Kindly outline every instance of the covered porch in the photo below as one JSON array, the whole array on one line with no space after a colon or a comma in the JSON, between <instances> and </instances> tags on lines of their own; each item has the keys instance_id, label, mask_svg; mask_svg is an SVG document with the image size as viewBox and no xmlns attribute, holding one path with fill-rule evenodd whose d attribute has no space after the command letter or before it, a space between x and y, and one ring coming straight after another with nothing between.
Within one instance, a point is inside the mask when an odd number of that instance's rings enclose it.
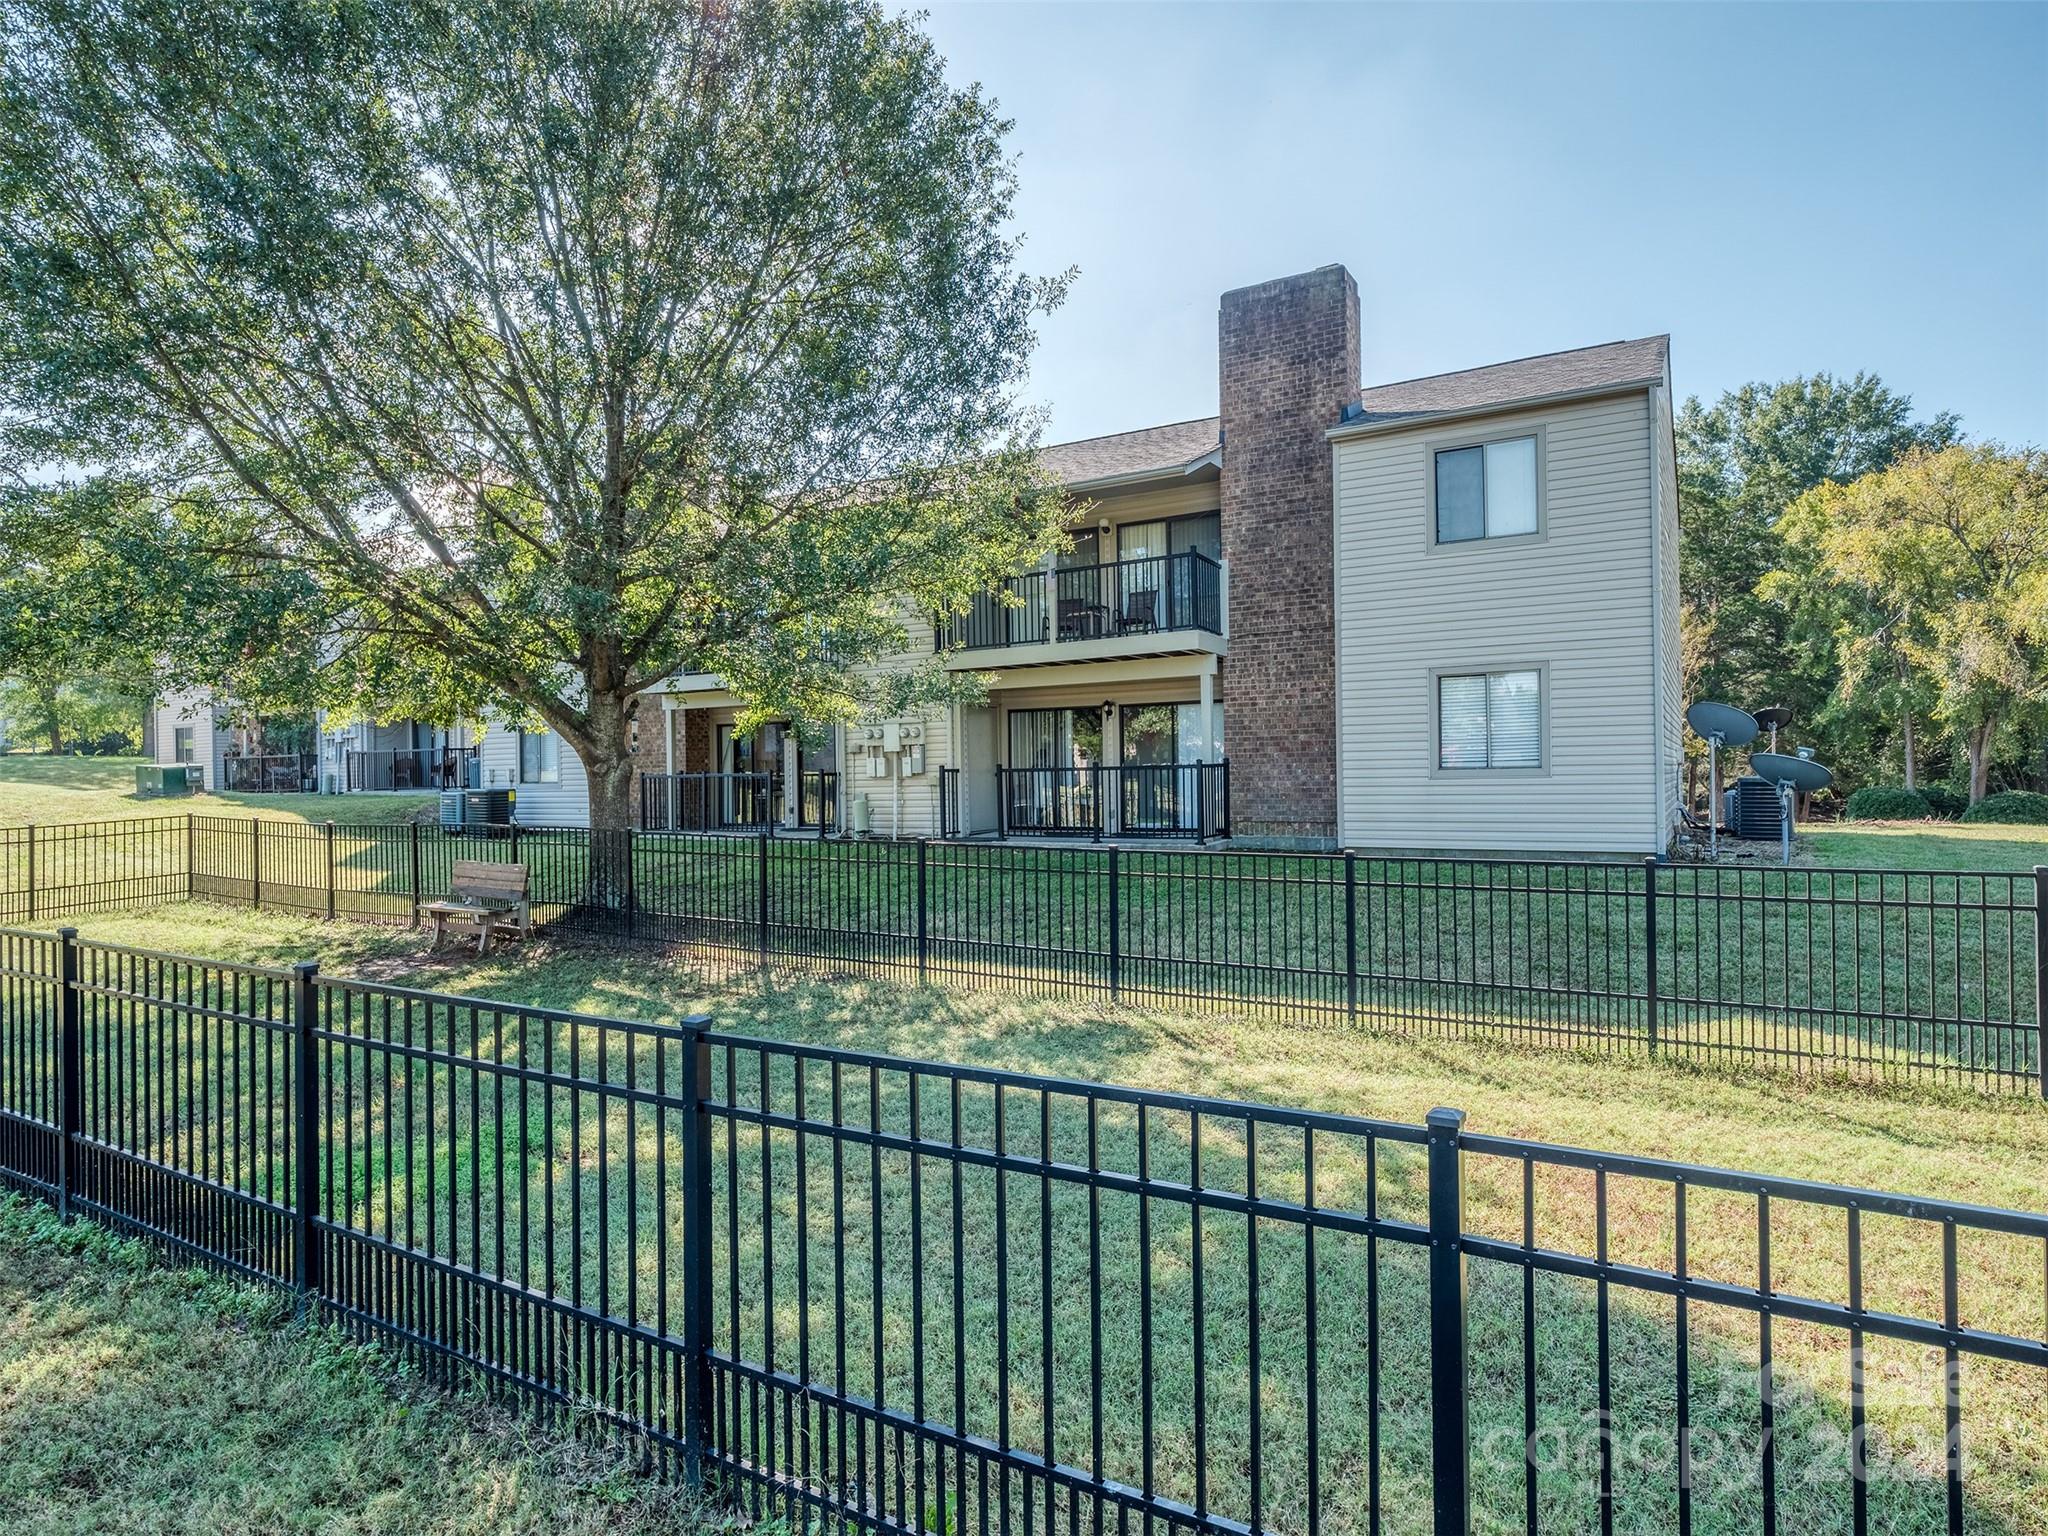
<instances>
[{"instance_id":1,"label":"covered porch","mask_svg":"<svg viewBox=\"0 0 2048 1536\"><path fill-rule=\"evenodd\" d=\"M987 705L959 709L956 762L942 773L940 835L978 838L1093 841L1157 839L1209 842L1229 836L1230 789L1215 655L1201 653L995 673Z\"/></svg>"}]
</instances>

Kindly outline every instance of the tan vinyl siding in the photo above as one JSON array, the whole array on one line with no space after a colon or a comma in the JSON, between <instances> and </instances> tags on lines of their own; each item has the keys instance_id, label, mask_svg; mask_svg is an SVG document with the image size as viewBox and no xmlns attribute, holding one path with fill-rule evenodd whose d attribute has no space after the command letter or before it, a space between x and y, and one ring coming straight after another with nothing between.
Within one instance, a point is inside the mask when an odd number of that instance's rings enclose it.
<instances>
[{"instance_id":1,"label":"tan vinyl siding","mask_svg":"<svg viewBox=\"0 0 2048 1536\"><path fill-rule=\"evenodd\" d=\"M1662 783L1661 825L1667 837L1678 823L1683 765L1683 686L1680 659L1682 651L1679 553L1681 537L1675 464L1672 394L1668 381L1652 395L1655 406L1652 449L1656 457L1657 512L1659 529L1657 614L1660 632L1659 668L1662 682L1660 711Z\"/></svg>"},{"instance_id":2,"label":"tan vinyl siding","mask_svg":"<svg viewBox=\"0 0 2048 1536\"><path fill-rule=\"evenodd\" d=\"M942 766L955 766L951 708L936 704L898 718L921 722L924 734L924 771L902 778L899 803L895 759L887 759L887 776L871 777L861 743L862 728L856 725L841 732L845 748L841 814L850 821L854 797L866 794L870 803L872 833L878 837L936 837L940 834L939 771ZM911 669L928 663L934 654L934 632L929 617L905 602L899 615L908 639L902 652L864 668L869 676Z\"/></svg>"},{"instance_id":3,"label":"tan vinyl siding","mask_svg":"<svg viewBox=\"0 0 2048 1536\"><path fill-rule=\"evenodd\" d=\"M1441 423L1344 440L1334 448L1341 839L1355 847L1648 852L1661 844L1656 759L1659 702L1655 696L1657 610L1664 605L1653 574L1651 412L1647 393L1503 415L1448 428ZM1544 530L1538 537L1433 547L1427 456L1437 448L1541 430ZM1433 748L1437 674L1523 669L1544 671L1546 758L1541 771L1515 773L1438 771Z\"/></svg>"}]
</instances>

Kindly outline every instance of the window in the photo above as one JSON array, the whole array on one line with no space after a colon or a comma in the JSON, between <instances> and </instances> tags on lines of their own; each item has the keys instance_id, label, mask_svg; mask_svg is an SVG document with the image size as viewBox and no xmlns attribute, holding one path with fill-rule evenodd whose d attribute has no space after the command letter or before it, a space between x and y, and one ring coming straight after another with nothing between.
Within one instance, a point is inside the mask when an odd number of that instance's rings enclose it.
<instances>
[{"instance_id":1,"label":"window","mask_svg":"<svg viewBox=\"0 0 2048 1536\"><path fill-rule=\"evenodd\" d=\"M1534 435L1438 451L1434 455L1436 542L1447 543L1528 535L1539 532L1538 460L1537 439Z\"/></svg>"},{"instance_id":2,"label":"window","mask_svg":"<svg viewBox=\"0 0 2048 1536\"><path fill-rule=\"evenodd\" d=\"M628 721L628 740L629 752L637 755L640 744L640 723L637 714Z\"/></svg>"},{"instance_id":3,"label":"window","mask_svg":"<svg viewBox=\"0 0 2048 1536\"><path fill-rule=\"evenodd\" d=\"M1543 765L1542 685L1540 672L1534 669L1466 675L1446 675L1438 677L1438 768L1446 770L1477 769L1540 769Z\"/></svg>"},{"instance_id":4,"label":"window","mask_svg":"<svg viewBox=\"0 0 2048 1536\"><path fill-rule=\"evenodd\" d=\"M550 731L523 731L519 732L519 782L524 783L559 783L559 739Z\"/></svg>"},{"instance_id":5,"label":"window","mask_svg":"<svg viewBox=\"0 0 2048 1536\"><path fill-rule=\"evenodd\" d=\"M188 726L174 727L174 744L175 762L191 764L195 759L194 744L194 729Z\"/></svg>"}]
</instances>

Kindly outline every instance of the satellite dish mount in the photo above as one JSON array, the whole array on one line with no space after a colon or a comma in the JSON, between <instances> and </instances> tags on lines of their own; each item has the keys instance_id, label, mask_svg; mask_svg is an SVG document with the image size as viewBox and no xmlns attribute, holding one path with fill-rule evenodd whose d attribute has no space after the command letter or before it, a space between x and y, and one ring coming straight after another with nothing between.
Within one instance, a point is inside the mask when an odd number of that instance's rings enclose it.
<instances>
[{"instance_id":1,"label":"satellite dish mount","mask_svg":"<svg viewBox=\"0 0 2048 1536\"><path fill-rule=\"evenodd\" d=\"M1718 769L1718 753L1723 747L1738 748L1748 745L1758 735L1758 723L1755 717L1735 707L1701 700L1686 711L1686 721L1696 735L1707 741L1710 755L1710 794L1709 799L1710 857L1718 859L1718 828L1721 817Z\"/></svg>"}]
</instances>

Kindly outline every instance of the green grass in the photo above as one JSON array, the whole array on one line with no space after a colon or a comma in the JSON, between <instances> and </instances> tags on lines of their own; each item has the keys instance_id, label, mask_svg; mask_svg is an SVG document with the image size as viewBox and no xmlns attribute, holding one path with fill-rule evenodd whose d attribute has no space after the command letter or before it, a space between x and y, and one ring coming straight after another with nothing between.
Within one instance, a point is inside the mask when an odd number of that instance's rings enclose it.
<instances>
[{"instance_id":1,"label":"green grass","mask_svg":"<svg viewBox=\"0 0 2048 1536\"><path fill-rule=\"evenodd\" d=\"M142 818L193 812L201 815L301 822L335 821L382 824L429 818L436 798L430 794L365 794L343 797L306 794L209 794L177 798L139 798L135 793L135 770L145 758L49 756L14 753L0 755L0 827Z\"/></svg>"},{"instance_id":2,"label":"green grass","mask_svg":"<svg viewBox=\"0 0 2048 1536\"><path fill-rule=\"evenodd\" d=\"M83 1224L61 1227L46 1208L0 1195L0 1497L0 1526L16 1536L111 1532L374 1533L678 1533L714 1529L679 1491L635 1477L620 1451L564 1432L546 1434L477 1400L427 1392L394 1363L327 1330L294 1323L284 1294L156 1263L141 1245Z\"/></svg>"},{"instance_id":3,"label":"green grass","mask_svg":"<svg viewBox=\"0 0 2048 1536\"><path fill-rule=\"evenodd\" d=\"M2023 873L2048 862L2048 826L1903 822L1899 823L1839 823L1801 833L1816 865L1827 867L1958 870Z\"/></svg>"},{"instance_id":4,"label":"green grass","mask_svg":"<svg viewBox=\"0 0 2048 1536\"><path fill-rule=\"evenodd\" d=\"M2042 1207L2048 1109L2032 1099L1989 1100L1938 1088L1792 1081L1431 1041L813 979L719 984L653 959L540 944L498 958L426 957L413 935L174 906L152 913L84 919L87 936L266 964L318 955L325 970L529 1004L666 1020L706 1006L727 1029L788 1039L1415 1121L1438 1102L1466 1108L1471 1129L2023 1209ZM478 1196L485 1255L498 1228L497 1179L564 1213L573 1187L586 1213L612 1200L612 1249L582 1253L584 1284L635 1272L647 1297L665 1283L648 1252L623 1253L616 1159L630 1138L645 1168L667 1132L646 1116L584 1114L580 1145L487 1090L459 1192ZM1972 1531L2037 1533L2048 1528L2048 1384L2042 1372L1970 1361L1963 1416ZM1848 1424L1845 1341L1828 1330L1781 1323L1781 1520L1805 1534L1849 1528L1840 1449ZM1872 1489L1872 1530L1940 1528L1939 1418L1920 1351L1873 1344L1869 1413L1884 1472ZM1361 1528L1363 1259L1358 1244L1329 1239L1317 1259L1323 1314L1326 1525L1335 1533ZM1474 1262L1473 1313L1480 1530L1510 1529L1520 1515L1519 1447L1500 1453L1495 1433L1520 1423L1520 1275ZM1426 1526L1426 1367L1417 1255L1388 1248L1381 1270L1389 1530ZM1299 1529L1301 1482L1286 1454L1300 1443L1299 1240L1271 1226L1261 1244L1269 1504L1276 1529ZM1617 1288L1613 1301L1617 1434L1658 1443L1671 1424L1674 1321L1669 1303ZM1134 1472L1136 1211L1126 1196L1102 1202L1111 1474ZM1541 1411L1583 1453L1596 1324L1590 1287L1547 1277L1539 1286ZM1754 1439L1755 1327L1737 1311L1696 1305L1691 1320L1698 1434ZM1248 1307L1241 1223L1206 1222L1212 1433L1226 1437L1247 1413L1241 1340ZM2042 1337L2042 1244L1966 1239L1961 1314L1971 1325ZM1865 1221L1867 1305L1929 1317L1939 1316L1938 1234L1923 1225ZM1019 1443L1036 1444L1038 1201L1014 1195L1007 1232L1014 1273L1012 1354ZM1775 1284L1782 1290L1840 1298L1847 1284L1841 1220L1781 1205L1773 1231ZM913 1250L902 1200L885 1202L881 1254L892 1399L902 1401L910 1341L901 1321L913 1269L929 1270L927 1304L947 1287L947 1253ZM1063 1194L1054 1209L1055 1351L1062 1373L1084 1361L1090 1284L1080 1209ZM1186 1328L1158 1339L1161 1486L1184 1498L1192 1478ZM1696 1270L1738 1282L1754 1274L1753 1206L1697 1194L1688 1235ZM1616 1257L1668 1264L1672 1232L1667 1193L1616 1178L1610 1237ZM866 1158L848 1155L849 1354L862 1371L871 1267ZM1700 1479L1696 1529L1721 1534L1755 1528L1755 1498L1732 1451ZM1590 1252L1590 1178L1539 1179L1540 1242ZM1668 1468L1629 1465L1621 1471L1617 1529L1648 1533L1673 1525ZM1475 1229L1518 1235L1519 1181L1475 1159L1467 1197ZM1153 1252L1159 1305L1184 1304L1191 1263L1188 1221L1155 1213ZM991 1401L999 1379L991 1298L975 1291L967 1320L970 1401ZM1587 1463L1545 1472L1545 1529L1583 1529L1591 1508ZM777 1331L787 1349L798 1311L789 1235L796 1217L785 1178L776 1209ZM341 1110L367 1131L424 1109L424 1091L401 1076L390 1097L362 1089ZM964 1196L970 1263L987 1273L996 1227L988 1181L969 1180ZM1319 1147L1317 1193L1324 1205L1363 1203L1359 1159ZM823 1317L829 1190L812 1149L813 1319ZM1416 1216L1420 1169L1389 1151L1378 1184L1389 1215ZM1297 1144L1261 1138L1260 1187L1282 1197L1300 1179ZM1242 1178L1242 1136L1212 1125L1202 1140L1210 1179ZM385 1170L369 1152L355 1163L353 1196L365 1213L379 1210ZM1221 1458L1209 1468L1214 1497L1242 1509L1246 1469ZM1086 1445L1080 1402L1063 1395L1057 1419L1064 1455ZM950 1195L927 1170L927 1235L950 1229ZM1154 1147L1162 1178L1187 1154L1185 1133L1164 1126ZM742 1141L740 1209L758 1207L756 1154ZM954 1367L944 1327L926 1345L935 1380ZM759 1295L743 1284L744 1337L758 1345ZM1129 1126L1107 1122L1104 1157L1128 1156ZM614 1177L597 1182L598 1123L606 1125ZM505 1148L523 1123L536 1159L522 1167ZM988 1135L987 1103L969 1097L967 1135ZM1012 1147L1032 1156L1036 1128L1020 1109ZM1055 1124L1056 1156L1076 1156L1074 1124ZM778 1135L774 1156L786 1176L793 1145ZM738 1254L744 1275L764 1262L751 1245ZM643 1174L639 1230L653 1228ZM508 1049L485 1022L481 1051ZM847 1113L865 1112L856 1074Z\"/></svg>"}]
</instances>

